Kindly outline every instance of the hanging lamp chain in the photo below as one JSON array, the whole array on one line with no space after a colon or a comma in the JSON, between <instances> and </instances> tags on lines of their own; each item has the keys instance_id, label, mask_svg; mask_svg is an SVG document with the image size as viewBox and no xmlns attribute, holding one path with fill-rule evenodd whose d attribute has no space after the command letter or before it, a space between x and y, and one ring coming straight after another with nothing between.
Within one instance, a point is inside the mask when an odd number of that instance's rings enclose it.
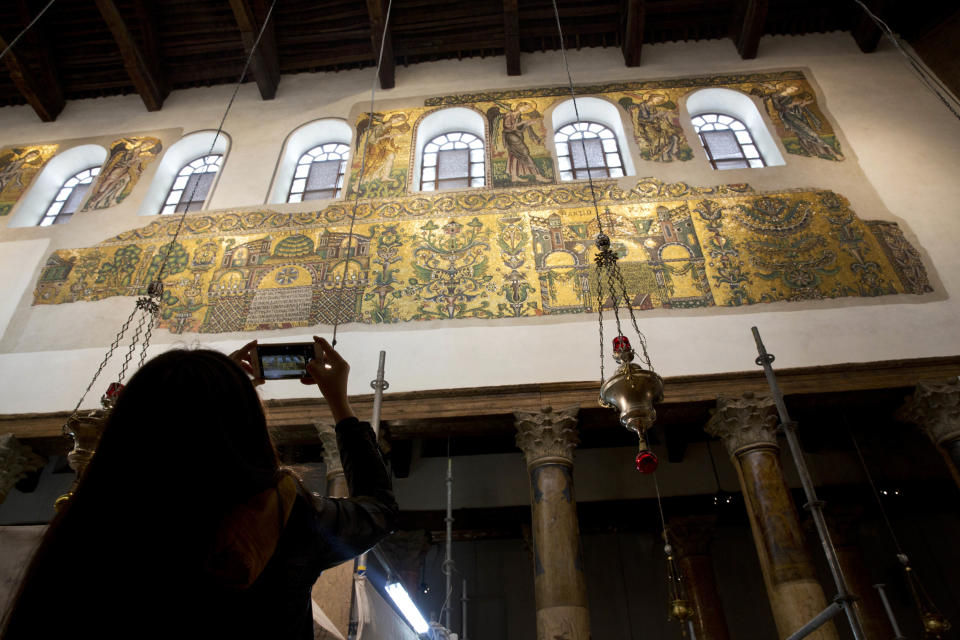
<instances>
[{"instance_id":1,"label":"hanging lamp chain","mask_svg":"<svg viewBox=\"0 0 960 640\"><path fill-rule=\"evenodd\" d=\"M386 36L390 23L393 0L388 0L381 37L375 74L371 84L370 103L366 130L364 132L360 164L347 238L347 247L342 277L339 286L335 309L331 343L334 348L337 344L337 333L341 320L342 315L347 315L343 300L343 296L348 274L350 259L350 252L354 237L354 229L360 201L366 166L368 143L374 124L376 86L379 79L385 50Z\"/></svg>"},{"instance_id":2,"label":"hanging lamp chain","mask_svg":"<svg viewBox=\"0 0 960 640\"><path fill-rule=\"evenodd\" d=\"M118 386L125 378L137 347L140 346L139 367L145 363L152 333L159 315L164 292L163 277L170 257L184 225L187 212L185 207L178 221L171 240L160 249L166 248L155 277L147 286L145 295L137 299L135 307L123 324L108 348L85 390L76 404L64 427L64 433L69 434L69 424L78 414L81 406L89 393L105 369L138 314L140 317L123 361L117 382ZM243 69L235 85L233 92L221 119L206 157L212 154L223 131L223 127L249 69L254 55L259 45L266 28L270 22L277 0L273 0L244 64ZM200 182L198 179L193 186L188 202L192 202ZM28 27L33 25L54 2L51 0ZM106 404L107 396L101 401Z\"/></svg>"}]
</instances>

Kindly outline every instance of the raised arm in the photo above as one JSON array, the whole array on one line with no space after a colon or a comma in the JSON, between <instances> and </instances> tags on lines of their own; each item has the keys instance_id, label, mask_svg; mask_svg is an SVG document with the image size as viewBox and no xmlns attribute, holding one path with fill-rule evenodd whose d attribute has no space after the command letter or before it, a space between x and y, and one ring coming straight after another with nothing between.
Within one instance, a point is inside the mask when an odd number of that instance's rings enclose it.
<instances>
[{"instance_id":1,"label":"raised arm","mask_svg":"<svg viewBox=\"0 0 960 640\"><path fill-rule=\"evenodd\" d=\"M315 337L317 357L306 366L310 377L302 380L305 384L316 383L323 394L337 423L336 430L339 451L351 498L324 498L316 501L316 515L314 520L323 568L336 565L367 550L393 531L398 509L391 488L390 477L379 451L374 434L369 424L358 421L349 404L346 393L349 365L325 340Z\"/></svg>"}]
</instances>

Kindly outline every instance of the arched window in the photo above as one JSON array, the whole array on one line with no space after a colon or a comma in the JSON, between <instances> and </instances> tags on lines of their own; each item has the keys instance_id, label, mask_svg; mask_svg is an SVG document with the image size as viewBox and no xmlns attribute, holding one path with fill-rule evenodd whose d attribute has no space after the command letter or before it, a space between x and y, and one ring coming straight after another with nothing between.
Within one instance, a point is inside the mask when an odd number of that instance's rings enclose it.
<instances>
[{"instance_id":1,"label":"arched window","mask_svg":"<svg viewBox=\"0 0 960 640\"><path fill-rule=\"evenodd\" d=\"M55 155L35 178L32 184L13 211L9 223L9 227L22 227L45 226L66 222L72 213L79 210L87 194L87 190L91 185L108 155L106 148L96 144L86 144L70 148ZM72 188L79 185L79 181L75 184L70 181L83 173L83 178L88 177L83 172L91 171L90 180L77 191L69 204L67 201L75 190L65 191L69 182ZM62 219L56 219L56 215L63 215Z\"/></svg>"},{"instance_id":2,"label":"arched window","mask_svg":"<svg viewBox=\"0 0 960 640\"><path fill-rule=\"evenodd\" d=\"M600 123L581 121L570 123L558 129L554 137L561 180L570 180L591 177L624 177L624 165L617 139L613 131Z\"/></svg>"},{"instance_id":3,"label":"arched window","mask_svg":"<svg viewBox=\"0 0 960 640\"><path fill-rule=\"evenodd\" d=\"M693 117L691 121L707 154L709 160L714 169L759 168L766 166L754 140L745 124L734 117L718 113L705 113Z\"/></svg>"},{"instance_id":4,"label":"arched window","mask_svg":"<svg viewBox=\"0 0 960 640\"><path fill-rule=\"evenodd\" d=\"M187 164L178 172L160 214L177 213L195 211L201 209L206 199L223 159L223 155L211 154L197 159Z\"/></svg>"},{"instance_id":5,"label":"arched window","mask_svg":"<svg viewBox=\"0 0 960 640\"><path fill-rule=\"evenodd\" d=\"M424 191L430 191L472 187L482 187L485 183L485 158L483 141L475 135L465 132L451 132L433 138L423 147L420 189Z\"/></svg>"},{"instance_id":6,"label":"arched window","mask_svg":"<svg viewBox=\"0 0 960 640\"><path fill-rule=\"evenodd\" d=\"M54 199L47 209L38 226L49 226L53 224L61 224L67 222L78 209L85 197L95 177L100 174L101 166L94 166L79 172L64 182Z\"/></svg>"},{"instance_id":7,"label":"arched window","mask_svg":"<svg viewBox=\"0 0 960 640\"><path fill-rule=\"evenodd\" d=\"M463 107L444 107L424 115L416 125L415 144L416 153L414 160L412 190L431 191L486 186L486 152L485 147L486 121L479 111Z\"/></svg>"},{"instance_id":8,"label":"arched window","mask_svg":"<svg viewBox=\"0 0 960 640\"><path fill-rule=\"evenodd\" d=\"M305 152L300 158L296 167L288 196L287 202L298 202L309 200L329 199L340 197L349 155L349 145L332 142L317 146Z\"/></svg>"},{"instance_id":9,"label":"arched window","mask_svg":"<svg viewBox=\"0 0 960 640\"><path fill-rule=\"evenodd\" d=\"M194 173L198 173L195 182L199 182L194 198L205 198L209 204L218 183L221 169L227 160L230 146L229 136L223 131L204 130L187 134L166 149L160 161L149 188L140 205L137 215L154 215L179 211L180 198L189 198L193 191L193 183L188 189L186 184ZM190 165L209 156L220 156L214 167L205 168L203 173L198 172ZM204 202L190 203L188 211L195 211L203 207ZM174 200L170 200L176 192L180 192ZM188 166L190 171L184 174ZM183 207L188 205L185 201Z\"/></svg>"},{"instance_id":10,"label":"arched window","mask_svg":"<svg viewBox=\"0 0 960 640\"><path fill-rule=\"evenodd\" d=\"M299 126L288 135L283 145L266 202L270 204L291 203L340 197L347 178L354 129L345 120L337 118L322 118Z\"/></svg>"}]
</instances>

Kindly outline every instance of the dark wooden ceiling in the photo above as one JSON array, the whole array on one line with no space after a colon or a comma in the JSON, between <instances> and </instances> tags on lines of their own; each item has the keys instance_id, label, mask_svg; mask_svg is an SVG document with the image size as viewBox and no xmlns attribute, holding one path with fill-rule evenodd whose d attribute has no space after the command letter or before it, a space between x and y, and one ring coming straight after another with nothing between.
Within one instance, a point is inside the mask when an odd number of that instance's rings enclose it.
<instances>
[{"instance_id":1,"label":"dark wooden ceiling","mask_svg":"<svg viewBox=\"0 0 960 640\"><path fill-rule=\"evenodd\" d=\"M30 103L43 120L54 120L67 100L138 92L149 110L159 109L170 90L235 82L267 13L270 0L58 0L4 59L5 72L0 71L0 106ZM866 53L875 49L881 33L852 0L558 0L567 48L614 47L621 49L626 66L642 66L642 44L730 37L744 58L756 57L761 35L849 31ZM522 52L557 50L559 43L551 0L394 0L380 78L384 89L394 86L394 66L433 60L482 56L503 56L505 74L516 75L523 73ZM264 100L273 98L283 74L374 67L386 11L386 0L279 0L245 79L257 82ZM870 5L910 41L921 38L958 11L952 3L933 0L867 0ZM0 47L5 47L40 10L47 0L4 0L0 5Z\"/></svg>"}]
</instances>

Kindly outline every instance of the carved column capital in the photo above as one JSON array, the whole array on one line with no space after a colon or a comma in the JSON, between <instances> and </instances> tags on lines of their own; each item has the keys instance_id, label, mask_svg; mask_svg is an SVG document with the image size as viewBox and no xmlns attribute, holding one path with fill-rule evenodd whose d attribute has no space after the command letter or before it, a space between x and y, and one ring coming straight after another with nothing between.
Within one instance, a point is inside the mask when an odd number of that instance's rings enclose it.
<instances>
[{"instance_id":1,"label":"carved column capital","mask_svg":"<svg viewBox=\"0 0 960 640\"><path fill-rule=\"evenodd\" d=\"M960 439L960 380L954 377L946 380L932 381L921 381L917 384L914 393L897 413L897 419L915 424L923 430L935 444L941 446L950 441Z\"/></svg>"},{"instance_id":2,"label":"carved column capital","mask_svg":"<svg viewBox=\"0 0 960 640\"><path fill-rule=\"evenodd\" d=\"M738 397L718 397L716 409L705 427L707 433L721 438L731 458L750 449L764 447L777 449L777 412L773 399L769 396L757 396L750 391Z\"/></svg>"},{"instance_id":3,"label":"carved column capital","mask_svg":"<svg viewBox=\"0 0 960 640\"><path fill-rule=\"evenodd\" d=\"M33 451L30 447L24 444L11 434L0 435L0 503L4 502L9 492L19 481L30 473L43 468L47 462Z\"/></svg>"},{"instance_id":4,"label":"carved column capital","mask_svg":"<svg viewBox=\"0 0 960 640\"><path fill-rule=\"evenodd\" d=\"M516 411L514 415L517 432L516 444L524 453L528 468L548 462L557 462L573 466L573 450L579 442L577 427L578 406L556 411L549 407L545 407L541 410L534 412Z\"/></svg>"},{"instance_id":5,"label":"carved column capital","mask_svg":"<svg viewBox=\"0 0 960 640\"><path fill-rule=\"evenodd\" d=\"M717 520L716 516L697 516L673 517L668 519L669 540L676 550L678 557L709 555L709 546L715 534Z\"/></svg>"},{"instance_id":6,"label":"carved column capital","mask_svg":"<svg viewBox=\"0 0 960 640\"><path fill-rule=\"evenodd\" d=\"M317 422L314 425L316 429L323 448L323 456L326 467L326 475L329 480L332 476L344 473L339 453L336 435L335 426L329 423Z\"/></svg>"}]
</instances>

